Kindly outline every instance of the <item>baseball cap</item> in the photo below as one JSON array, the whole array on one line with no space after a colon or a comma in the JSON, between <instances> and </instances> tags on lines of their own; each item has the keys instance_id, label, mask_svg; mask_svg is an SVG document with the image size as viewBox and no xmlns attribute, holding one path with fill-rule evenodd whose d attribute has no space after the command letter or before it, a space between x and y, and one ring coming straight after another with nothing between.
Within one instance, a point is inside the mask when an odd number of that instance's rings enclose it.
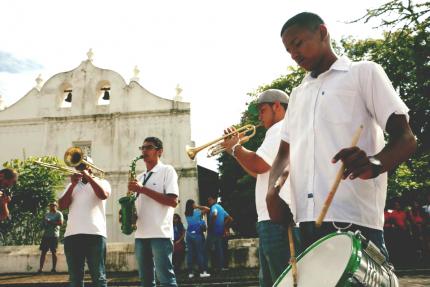
<instances>
[{"instance_id":1,"label":"baseball cap","mask_svg":"<svg viewBox=\"0 0 430 287\"><path fill-rule=\"evenodd\" d=\"M58 206L57 202L53 201L54 202L50 202L49 205L49 206L53 205Z\"/></svg>"},{"instance_id":2,"label":"baseball cap","mask_svg":"<svg viewBox=\"0 0 430 287\"><path fill-rule=\"evenodd\" d=\"M288 104L289 98L289 97L284 91L277 89L268 89L260 94L257 102L258 104L265 103L274 103L277 101L284 104Z\"/></svg>"}]
</instances>

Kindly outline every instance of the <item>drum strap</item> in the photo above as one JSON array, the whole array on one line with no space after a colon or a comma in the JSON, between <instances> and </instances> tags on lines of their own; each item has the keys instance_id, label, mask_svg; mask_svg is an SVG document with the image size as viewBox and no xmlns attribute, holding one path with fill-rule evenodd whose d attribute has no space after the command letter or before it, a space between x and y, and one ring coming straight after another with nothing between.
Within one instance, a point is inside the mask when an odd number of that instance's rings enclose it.
<instances>
[{"instance_id":1,"label":"drum strap","mask_svg":"<svg viewBox=\"0 0 430 287\"><path fill-rule=\"evenodd\" d=\"M153 173L152 171L144 175L144 179L142 185L145 186L145 185ZM139 192L136 197L136 199L139 195Z\"/></svg>"}]
</instances>

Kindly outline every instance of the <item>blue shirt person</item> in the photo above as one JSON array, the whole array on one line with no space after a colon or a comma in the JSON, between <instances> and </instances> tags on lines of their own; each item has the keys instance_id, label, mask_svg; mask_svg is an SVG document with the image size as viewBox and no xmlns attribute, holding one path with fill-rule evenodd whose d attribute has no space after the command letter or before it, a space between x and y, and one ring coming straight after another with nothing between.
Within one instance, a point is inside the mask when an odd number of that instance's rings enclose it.
<instances>
[{"instance_id":1,"label":"blue shirt person","mask_svg":"<svg viewBox=\"0 0 430 287\"><path fill-rule=\"evenodd\" d=\"M210 210L208 207L195 204L194 200L190 199L186 201L185 217L186 215L187 225L186 239L187 249L187 265L189 274L189 278L194 278L193 267L193 258L197 259L199 269L200 277L208 277L211 275L207 273L207 257L205 253L204 242L205 242L204 233L206 229L206 224L202 217L203 214L208 214Z\"/></svg>"},{"instance_id":2,"label":"blue shirt person","mask_svg":"<svg viewBox=\"0 0 430 287\"><path fill-rule=\"evenodd\" d=\"M224 235L228 234L228 229L233 219L224 209L223 207L216 202L216 196L208 196L208 203L210 207L210 211L208 221L208 233L206 245L208 253L209 255L213 249L216 257L216 263L215 268L222 269L225 255L224 253L223 242Z\"/></svg>"}]
</instances>

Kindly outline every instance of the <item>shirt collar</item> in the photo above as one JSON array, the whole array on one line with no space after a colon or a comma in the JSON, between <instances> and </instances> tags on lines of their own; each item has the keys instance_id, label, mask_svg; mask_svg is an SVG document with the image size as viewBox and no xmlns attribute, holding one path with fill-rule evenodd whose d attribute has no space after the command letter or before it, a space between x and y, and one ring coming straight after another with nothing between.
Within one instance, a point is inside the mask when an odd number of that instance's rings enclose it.
<instances>
[{"instance_id":1,"label":"shirt collar","mask_svg":"<svg viewBox=\"0 0 430 287\"><path fill-rule=\"evenodd\" d=\"M329 70L334 70L347 71L350 69L351 61L345 56L341 56L333 63Z\"/></svg>"},{"instance_id":2,"label":"shirt collar","mask_svg":"<svg viewBox=\"0 0 430 287\"><path fill-rule=\"evenodd\" d=\"M351 65L351 61L348 57L344 56L339 56L336 61L332 64L328 70L318 76L318 78L332 70L345 71L349 71ZM306 80L304 81L316 79L311 76L311 72L308 72L305 77L304 80Z\"/></svg>"},{"instance_id":3,"label":"shirt collar","mask_svg":"<svg viewBox=\"0 0 430 287\"><path fill-rule=\"evenodd\" d=\"M163 164L159 159L157 163L149 172L156 173L162 166ZM145 172L148 173L148 171Z\"/></svg>"},{"instance_id":4,"label":"shirt collar","mask_svg":"<svg viewBox=\"0 0 430 287\"><path fill-rule=\"evenodd\" d=\"M277 127L281 125L282 125L283 119L277 122L267 129L266 134L266 135L270 134L275 131L276 131Z\"/></svg>"}]
</instances>

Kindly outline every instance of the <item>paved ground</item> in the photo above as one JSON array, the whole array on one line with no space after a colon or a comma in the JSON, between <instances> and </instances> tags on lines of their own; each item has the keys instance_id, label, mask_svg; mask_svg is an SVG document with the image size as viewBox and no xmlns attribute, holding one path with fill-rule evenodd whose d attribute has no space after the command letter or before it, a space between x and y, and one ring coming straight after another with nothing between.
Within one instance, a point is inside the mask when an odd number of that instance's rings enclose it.
<instances>
[{"instance_id":1,"label":"paved ground","mask_svg":"<svg viewBox=\"0 0 430 287\"><path fill-rule=\"evenodd\" d=\"M231 269L214 275L209 278L199 279L201 278L188 279L187 274L183 273L178 274L178 280L179 286L214 286L218 287L237 286L258 286L258 269ZM19 287L67 287L68 275L64 273L58 274L43 273L38 275L30 274L6 274L0 275L0 287ZM430 286L430 269L415 269L413 270L402 270L398 272L400 282L400 286L411 287L419 287ZM116 273L108 274L109 282L110 287L119 286L125 287L128 286L139 286L137 274L134 272L124 272L122 273ZM90 287L90 284L85 285ZM87 278L89 283L89 276Z\"/></svg>"}]
</instances>

